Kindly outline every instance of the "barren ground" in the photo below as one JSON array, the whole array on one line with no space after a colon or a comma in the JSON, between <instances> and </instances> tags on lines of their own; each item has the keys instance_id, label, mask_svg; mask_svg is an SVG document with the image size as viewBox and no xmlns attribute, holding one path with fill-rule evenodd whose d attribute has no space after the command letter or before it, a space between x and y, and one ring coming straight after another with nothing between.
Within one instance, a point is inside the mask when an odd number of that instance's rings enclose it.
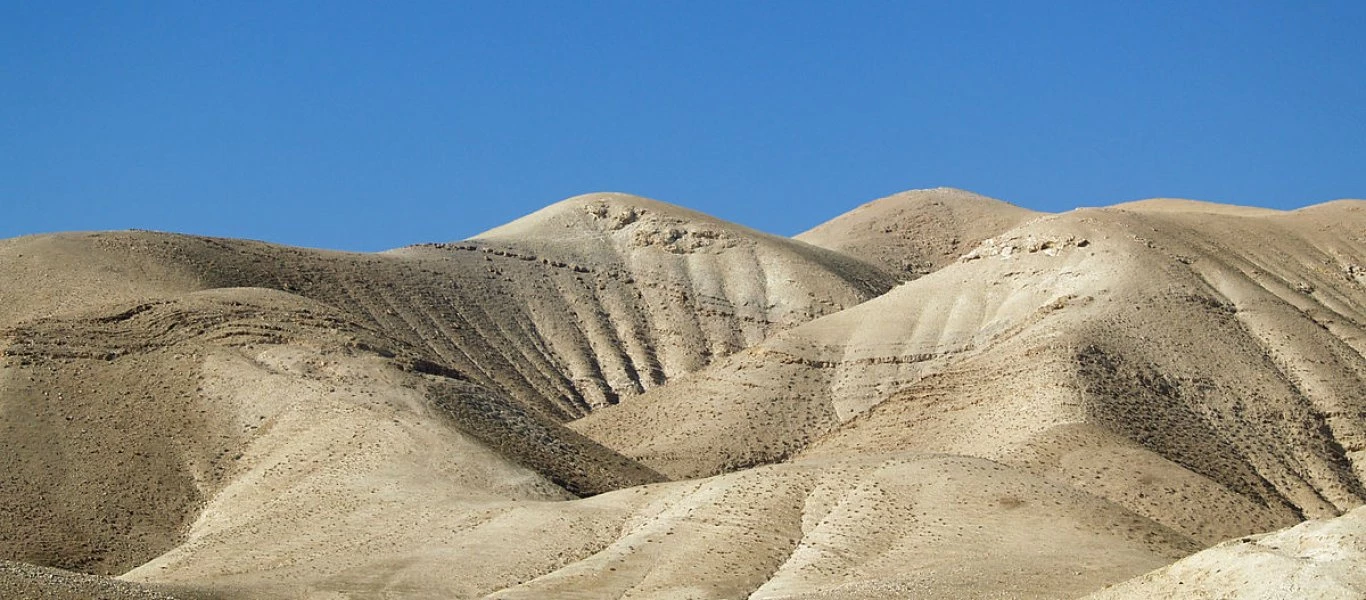
<instances>
[{"instance_id":1,"label":"barren ground","mask_svg":"<svg viewBox=\"0 0 1366 600\"><path fill-rule=\"evenodd\" d=\"M355 254L141 231L51 234L0 241L0 596L41 598L889 598L1362 597L1359 507L1366 499L1366 202L1343 200L1286 212L1165 199L1055 214L1038 214L958 189L911 191L867 204L792 239L771 236L664 203L615 193L575 197L468 240Z\"/></svg>"}]
</instances>

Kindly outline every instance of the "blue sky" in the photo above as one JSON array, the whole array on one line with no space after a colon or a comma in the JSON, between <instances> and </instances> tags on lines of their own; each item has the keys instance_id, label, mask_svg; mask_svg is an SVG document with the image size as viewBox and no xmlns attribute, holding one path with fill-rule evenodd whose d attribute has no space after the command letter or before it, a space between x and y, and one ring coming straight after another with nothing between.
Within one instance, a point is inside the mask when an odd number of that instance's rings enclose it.
<instances>
[{"instance_id":1,"label":"blue sky","mask_svg":"<svg viewBox=\"0 0 1366 600\"><path fill-rule=\"evenodd\" d=\"M146 228L363 251L467 237L574 194L605 190L630 192L684 205L773 233L794 234L872 199L902 190L944 185L964 188L1049 212L1163 195L1286 208L1366 193L1366 2L658 2L230 2L5 2L0 9L0 237L60 230Z\"/></svg>"}]
</instances>

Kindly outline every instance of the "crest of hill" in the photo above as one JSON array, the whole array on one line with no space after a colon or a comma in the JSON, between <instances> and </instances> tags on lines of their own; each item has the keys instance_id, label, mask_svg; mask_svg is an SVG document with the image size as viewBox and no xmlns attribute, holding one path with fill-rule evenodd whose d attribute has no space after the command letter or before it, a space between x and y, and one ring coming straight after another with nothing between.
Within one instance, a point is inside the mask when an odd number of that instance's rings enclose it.
<instances>
[{"instance_id":1,"label":"crest of hill","mask_svg":"<svg viewBox=\"0 0 1366 600\"><path fill-rule=\"evenodd\" d=\"M593 231L616 231L649 215L653 224L671 223L688 223L730 230L738 234L765 236L767 234L725 221L704 213L666 202L620 192L597 192L576 196L554 203L532 213L474 236L471 239L579 239Z\"/></svg>"},{"instance_id":2,"label":"crest of hill","mask_svg":"<svg viewBox=\"0 0 1366 600\"><path fill-rule=\"evenodd\" d=\"M960 189L942 188L906 191L867 203L799 235L795 239L825 248L839 251L878 265L904 278L914 278L943 267L984 240L1043 214Z\"/></svg>"},{"instance_id":3,"label":"crest of hill","mask_svg":"<svg viewBox=\"0 0 1366 600\"><path fill-rule=\"evenodd\" d=\"M1345 198L1311 205L1292 210L1283 210L1261 207L1236 205L1197 200L1176 198L1152 198L1111 205L1108 209L1154 214L1195 214L1216 215L1232 217L1284 217L1293 219L1301 217L1338 215L1350 217L1366 209L1366 200Z\"/></svg>"},{"instance_id":4,"label":"crest of hill","mask_svg":"<svg viewBox=\"0 0 1366 600\"><path fill-rule=\"evenodd\" d=\"M1249 217L1283 215L1286 211L1260 207L1235 205L1197 200L1177 198L1152 198L1111 205L1109 209L1151 213L1198 213L1230 216Z\"/></svg>"},{"instance_id":5,"label":"crest of hill","mask_svg":"<svg viewBox=\"0 0 1366 600\"><path fill-rule=\"evenodd\" d=\"M1366 200L1358 199L1340 199L1332 201L1313 205L1298 209L1292 212L1293 215L1357 215L1366 211Z\"/></svg>"},{"instance_id":6,"label":"crest of hill","mask_svg":"<svg viewBox=\"0 0 1366 600\"><path fill-rule=\"evenodd\" d=\"M504 225L474 236L469 240L504 244L534 250L576 254L590 260L613 262L624 259L639 263L642 255L655 257L642 262L659 264L659 258L708 256L762 257L769 262L778 261L803 271L810 268L839 274L845 279L856 282L874 295L884 292L890 278L877 264L837 251L756 230L673 204L623 193L604 192L581 195L564 200Z\"/></svg>"}]
</instances>

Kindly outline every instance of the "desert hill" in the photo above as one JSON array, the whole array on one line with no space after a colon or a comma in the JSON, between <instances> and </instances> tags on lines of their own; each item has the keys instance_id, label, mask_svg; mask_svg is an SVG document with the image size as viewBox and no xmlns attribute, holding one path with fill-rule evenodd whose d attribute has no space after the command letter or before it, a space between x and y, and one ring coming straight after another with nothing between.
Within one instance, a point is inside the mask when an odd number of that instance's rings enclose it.
<instances>
[{"instance_id":1,"label":"desert hill","mask_svg":"<svg viewBox=\"0 0 1366 600\"><path fill-rule=\"evenodd\" d=\"M273 487L308 486L325 477L361 476L373 470L416 486L436 477L463 495L482 494L564 498L657 481L659 475L569 430L554 420L426 361L419 349L379 334L330 307L289 294L257 288L227 288L113 309L30 321L8 330L0 381L5 392L3 435L6 445L0 534L13 558L98 573L119 573L176 546L209 498L223 499L238 485L257 487L264 472L274 473ZM419 451L432 456L413 466L402 455Z\"/></svg>"},{"instance_id":2,"label":"desert hill","mask_svg":"<svg viewBox=\"0 0 1366 600\"><path fill-rule=\"evenodd\" d=\"M229 598L675 597L682 598L1078 597L1153 572L1103 593L1162 589L1166 565L1222 541L1340 515L1366 501L1361 462L1366 448L1366 202L1340 201L1288 212L1162 199L1045 216L956 189L912 191L872 203L788 240L660 202L622 194L581 195L467 240L356 254L142 231L29 236L0 242L0 482L0 559L120 577L87 580L20 564L0 572L0 588L66 590L134 582L158 586L117 592Z\"/></svg>"},{"instance_id":3,"label":"desert hill","mask_svg":"<svg viewBox=\"0 0 1366 600\"><path fill-rule=\"evenodd\" d=\"M1039 219L985 241L955 263L860 306L787 330L746 351L622 406L605 409L572 424L575 428L673 477L690 477L805 456L843 456L900 450L947 452L997 460L1093 491L1206 543L1290 524L1303 517L1332 515L1366 500L1360 481L1366 313L1359 264L1366 252L1366 218L1353 203L1271 217L1093 208Z\"/></svg>"},{"instance_id":4,"label":"desert hill","mask_svg":"<svg viewBox=\"0 0 1366 600\"><path fill-rule=\"evenodd\" d=\"M952 262L985 239L1005 231L1041 214L997 200L951 187L908 191L873 201L800 234L795 239L848 254L878 265L904 279L922 276Z\"/></svg>"},{"instance_id":5,"label":"desert hill","mask_svg":"<svg viewBox=\"0 0 1366 600\"><path fill-rule=\"evenodd\" d=\"M335 306L371 326L400 337L474 380L502 391L533 408L564 420L647 389L759 340L772 331L856 304L888 290L894 279L878 269L836 253L732 226L710 225L685 238L700 246L683 249L677 240L665 243L693 213L666 204L622 195L606 194L575 198L513 224L527 231L526 239L489 232L489 241L434 244L369 255L291 248L253 242L140 232L69 234L13 239L0 246L0 268L11 275L11 285L0 291L0 323L82 308L210 289L255 287L282 290ZM550 245L542 232L556 214L581 216L582 240ZM639 214L632 223L620 227L595 212Z\"/></svg>"}]
</instances>

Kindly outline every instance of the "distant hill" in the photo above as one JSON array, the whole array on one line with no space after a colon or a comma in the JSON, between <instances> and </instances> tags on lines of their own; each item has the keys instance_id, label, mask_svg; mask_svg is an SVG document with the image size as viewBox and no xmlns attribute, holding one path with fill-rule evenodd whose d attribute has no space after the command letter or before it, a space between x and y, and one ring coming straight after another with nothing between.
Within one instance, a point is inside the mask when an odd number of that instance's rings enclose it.
<instances>
[{"instance_id":1,"label":"distant hill","mask_svg":"<svg viewBox=\"0 0 1366 600\"><path fill-rule=\"evenodd\" d=\"M795 239L848 254L879 265L903 278L913 278L927 274L952 262L985 239L1003 232L1042 214L952 187L909 191L873 201L798 235Z\"/></svg>"}]
</instances>

